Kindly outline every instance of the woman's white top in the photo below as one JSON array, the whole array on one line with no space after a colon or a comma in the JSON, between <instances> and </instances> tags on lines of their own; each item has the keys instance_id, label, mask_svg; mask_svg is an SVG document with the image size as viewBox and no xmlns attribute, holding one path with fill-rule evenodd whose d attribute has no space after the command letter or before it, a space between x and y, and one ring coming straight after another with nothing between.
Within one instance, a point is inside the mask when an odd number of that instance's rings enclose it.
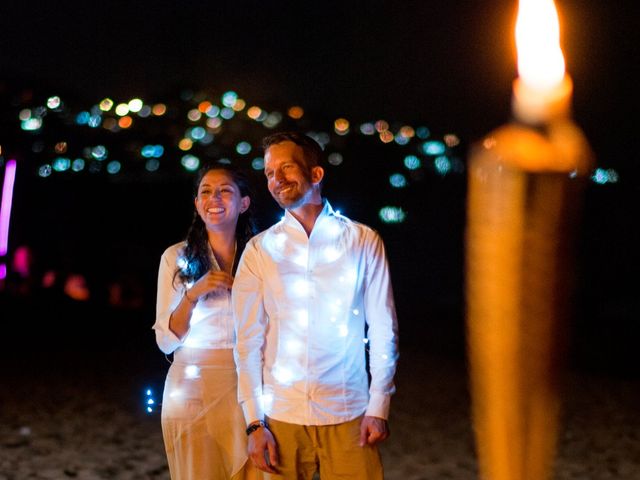
<instances>
[{"instance_id":1,"label":"woman's white top","mask_svg":"<svg viewBox=\"0 0 640 480\"><path fill-rule=\"evenodd\" d=\"M182 340L175 335L169 328L170 315L179 304L184 293L191 285L185 285L175 273L184 263L183 251L187 243L183 241L166 249L161 258L159 269L158 278L156 313L156 320L153 326L158 346L164 353L168 354L183 346L194 348L219 349L228 349L233 348L235 341L235 335L230 292L222 292L204 296L199 299L192 312L189 330ZM213 268L219 270L215 257L211 254Z\"/></svg>"}]
</instances>

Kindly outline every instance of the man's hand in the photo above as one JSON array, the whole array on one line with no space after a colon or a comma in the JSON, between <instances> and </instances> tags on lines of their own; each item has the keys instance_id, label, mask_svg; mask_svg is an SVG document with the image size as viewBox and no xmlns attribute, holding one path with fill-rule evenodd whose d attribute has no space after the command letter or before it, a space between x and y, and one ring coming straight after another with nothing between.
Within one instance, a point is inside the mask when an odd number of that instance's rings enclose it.
<instances>
[{"instance_id":1,"label":"man's hand","mask_svg":"<svg viewBox=\"0 0 640 480\"><path fill-rule=\"evenodd\" d=\"M249 435L248 444L248 454L253 463L258 469L268 473L278 474L276 468L278 464L278 458L276 442L272 434L267 427L263 427L256 430Z\"/></svg>"},{"instance_id":2,"label":"man's hand","mask_svg":"<svg viewBox=\"0 0 640 480\"><path fill-rule=\"evenodd\" d=\"M381 418L370 416L364 416L361 423L360 432L360 446L362 447L366 445L374 445L385 440L390 434L387 420Z\"/></svg>"}]
</instances>

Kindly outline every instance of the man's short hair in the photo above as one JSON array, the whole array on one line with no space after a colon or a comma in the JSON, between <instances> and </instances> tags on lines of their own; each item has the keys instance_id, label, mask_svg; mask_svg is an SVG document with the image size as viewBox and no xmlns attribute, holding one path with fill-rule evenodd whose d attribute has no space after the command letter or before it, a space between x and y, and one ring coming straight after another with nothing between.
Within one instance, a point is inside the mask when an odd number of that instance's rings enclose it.
<instances>
[{"instance_id":1,"label":"man's short hair","mask_svg":"<svg viewBox=\"0 0 640 480\"><path fill-rule=\"evenodd\" d=\"M314 166L323 166L324 160L324 153L317 141L307 135L293 131L285 131L283 132L279 132L266 136L262 142L262 146L265 153L270 146L288 141L292 142L302 148L307 169L310 171Z\"/></svg>"}]
</instances>

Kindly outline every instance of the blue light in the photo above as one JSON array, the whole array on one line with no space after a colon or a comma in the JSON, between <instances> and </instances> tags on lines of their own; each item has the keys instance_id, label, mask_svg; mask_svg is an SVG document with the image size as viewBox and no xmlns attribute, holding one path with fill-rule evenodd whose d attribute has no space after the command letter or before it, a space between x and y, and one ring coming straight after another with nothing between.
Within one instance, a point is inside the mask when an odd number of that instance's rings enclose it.
<instances>
[{"instance_id":1,"label":"blue light","mask_svg":"<svg viewBox=\"0 0 640 480\"><path fill-rule=\"evenodd\" d=\"M154 406L156 405L156 402L152 395L152 391L150 388L146 390L146 398L147 396L145 403L147 413L151 414L152 413L154 412ZM162 404L157 404L159 406Z\"/></svg>"},{"instance_id":2,"label":"blue light","mask_svg":"<svg viewBox=\"0 0 640 480\"><path fill-rule=\"evenodd\" d=\"M227 107L233 107L237 101L238 97L237 93L233 91L228 91L223 94L222 99L222 103Z\"/></svg>"},{"instance_id":3,"label":"blue light","mask_svg":"<svg viewBox=\"0 0 640 480\"><path fill-rule=\"evenodd\" d=\"M75 172L78 172L84 169L85 165L85 163L84 159L78 158L76 158L72 163L71 169Z\"/></svg>"},{"instance_id":4,"label":"blue light","mask_svg":"<svg viewBox=\"0 0 640 480\"><path fill-rule=\"evenodd\" d=\"M69 169L71 165L71 162L69 158L63 157L57 157L53 162L52 169L59 172L65 171Z\"/></svg>"},{"instance_id":5,"label":"blue light","mask_svg":"<svg viewBox=\"0 0 640 480\"><path fill-rule=\"evenodd\" d=\"M389 177L389 181L392 187L397 188L403 188L407 186L407 181L404 175L403 175L399 173L394 173L396 174L393 174Z\"/></svg>"},{"instance_id":6,"label":"blue light","mask_svg":"<svg viewBox=\"0 0 640 480\"><path fill-rule=\"evenodd\" d=\"M404 221L406 217L406 214L401 207L386 206L381 208L379 212L379 216L382 222L391 224L394 223L400 223Z\"/></svg>"},{"instance_id":7,"label":"blue light","mask_svg":"<svg viewBox=\"0 0 640 480\"><path fill-rule=\"evenodd\" d=\"M87 125L92 128L96 128L100 126L102 121L102 117L99 115L92 115L88 120Z\"/></svg>"},{"instance_id":8,"label":"blue light","mask_svg":"<svg viewBox=\"0 0 640 480\"><path fill-rule=\"evenodd\" d=\"M189 133L190 137L194 140L200 140L204 138L206 134L206 130L202 127L193 127Z\"/></svg>"},{"instance_id":9,"label":"blue light","mask_svg":"<svg viewBox=\"0 0 640 480\"><path fill-rule=\"evenodd\" d=\"M424 142L422 148L425 154L430 155L440 155L444 153L446 148L444 143L440 141L428 141Z\"/></svg>"},{"instance_id":10,"label":"blue light","mask_svg":"<svg viewBox=\"0 0 640 480\"><path fill-rule=\"evenodd\" d=\"M264 169L264 159L261 157L257 157L252 160L251 165L254 170L260 170Z\"/></svg>"},{"instance_id":11,"label":"blue light","mask_svg":"<svg viewBox=\"0 0 640 480\"><path fill-rule=\"evenodd\" d=\"M108 173L113 174L114 174L118 173L121 169L121 163L115 160L110 162L107 165L107 169Z\"/></svg>"},{"instance_id":12,"label":"blue light","mask_svg":"<svg viewBox=\"0 0 640 480\"><path fill-rule=\"evenodd\" d=\"M181 164L186 170L190 171L194 171L198 169L200 165L200 161L199 158L193 155L189 154L186 155L181 158Z\"/></svg>"},{"instance_id":13,"label":"blue light","mask_svg":"<svg viewBox=\"0 0 640 480\"><path fill-rule=\"evenodd\" d=\"M51 165L47 164L43 165L39 168L38 173L39 176L44 178L50 176L52 172L52 168Z\"/></svg>"},{"instance_id":14,"label":"blue light","mask_svg":"<svg viewBox=\"0 0 640 480\"><path fill-rule=\"evenodd\" d=\"M409 155L404 158L404 164L407 169L411 170L415 170L421 167L421 159L414 155Z\"/></svg>"},{"instance_id":15,"label":"blue light","mask_svg":"<svg viewBox=\"0 0 640 480\"><path fill-rule=\"evenodd\" d=\"M438 156L434 161L434 165L436 170L440 175L444 175L448 173L451 169L451 163L449 159L445 156Z\"/></svg>"},{"instance_id":16,"label":"blue light","mask_svg":"<svg viewBox=\"0 0 640 480\"><path fill-rule=\"evenodd\" d=\"M146 158L150 158L155 156L155 146L151 145L146 145L142 147L141 151L141 155Z\"/></svg>"},{"instance_id":17,"label":"blue light","mask_svg":"<svg viewBox=\"0 0 640 480\"><path fill-rule=\"evenodd\" d=\"M409 137L405 137L399 133L395 135L394 140L397 144L402 145L406 145L409 143L410 139Z\"/></svg>"},{"instance_id":18,"label":"blue light","mask_svg":"<svg viewBox=\"0 0 640 480\"><path fill-rule=\"evenodd\" d=\"M34 131L39 130L42 126L42 119L38 117L32 117L28 119L21 122L21 126L22 130L29 131Z\"/></svg>"},{"instance_id":19,"label":"blue light","mask_svg":"<svg viewBox=\"0 0 640 480\"><path fill-rule=\"evenodd\" d=\"M249 154L252 148L250 144L251 143L245 141L241 141L243 142L238 143L236 147L236 150L239 154L244 155Z\"/></svg>"},{"instance_id":20,"label":"blue light","mask_svg":"<svg viewBox=\"0 0 640 480\"><path fill-rule=\"evenodd\" d=\"M76 117L76 123L79 125L84 125L88 124L89 121L91 116L89 112L85 111L79 113Z\"/></svg>"},{"instance_id":21,"label":"blue light","mask_svg":"<svg viewBox=\"0 0 640 480\"><path fill-rule=\"evenodd\" d=\"M97 145L91 149L91 154L95 159L99 160L103 160L107 158L108 152L105 146L101 145Z\"/></svg>"},{"instance_id":22,"label":"blue light","mask_svg":"<svg viewBox=\"0 0 640 480\"><path fill-rule=\"evenodd\" d=\"M429 129L425 126L421 126L416 129L416 135L421 139L425 139L429 137L431 133Z\"/></svg>"},{"instance_id":23,"label":"blue light","mask_svg":"<svg viewBox=\"0 0 640 480\"><path fill-rule=\"evenodd\" d=\"M360 130L362 134L367 135L373 135L376 133L375 126L373 123L365 123L360 125Z\"/></svg>"},{"instance_id":24,"label":"blue light","mask_svg":"<svg viewBox=\"0 0 640 480\"><path fill-rule=\"evenodd\" d=\"M614 169L610 169L606 170L601 168L597 168L591 177L592 181L598 184L603 185L607 183L617 183L619 179L618 173Z\"/></svg>"},{"instance_id":25,"label":"blue light","mask_svg":"<svg viewBox=\"0 0 640 480\"><path fill-rule=\"evenodd\" d=\"M204 145L208 145L212 143L214 140L214 135L210 133L206 133L206 134L200 141L200 143Z\"/></svg>"},{"instance_id":26,"label":"blue light","mask_svg":"<svg viewBox=\"0 0 640 480\"><path fill-rule=\"evenodd\" d=\"M142 118L146 118L146 117L150 116L150 115L152 111L151 107L148 105L143 105L139 112L138 111L138 116Z\"/></svg>"},{"instance_id":27,"label":"blue light","mask_svg":"<svg viewBox=\"0 0 640 480\"><path fill-rule=\"evenodd\" d=\"M205 113L206 116L210 118L214 118L218 116L219 115L221 110L218 106L214 105L210 106Z\"/></svg>"},{"instance_id":28,"label":"blue light","mask_svg":"<svg viewBox=\"0 0 640 480\"><path fill-rule=\"evenodd\" d=\"M225 119L228 120L234 117L235 113L235 112L232 108L226 107L222 109L220 113L220 116Z\"/></svg>"},{"instance_id":29,"label":"blue light","mask_svg":"<svg viewBox=\"0 0 640 480\"><path fill-rule=\"evenodd\" d=\"M155 159L149 159L145 164L145 169L150 172L154 172L158 170L160 165L160 164L159 160Z\"/></svg>"}]
</instances>

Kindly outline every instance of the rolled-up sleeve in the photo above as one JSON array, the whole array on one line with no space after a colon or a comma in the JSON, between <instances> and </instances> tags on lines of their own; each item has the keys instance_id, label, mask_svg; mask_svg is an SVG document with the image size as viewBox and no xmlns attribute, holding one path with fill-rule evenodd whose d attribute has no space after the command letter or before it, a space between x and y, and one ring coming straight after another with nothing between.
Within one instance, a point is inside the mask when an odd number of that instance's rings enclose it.
<instances>
[{"instance_id":1,"label":"rolled-up sleeve","mask_svg":"<svg viewBox=\"0 0 640 480\"><path fill-rule=\"evenodd\" d=\"M242 407L247 424L265 417L262 402L263 389L262 384L263 352L267 323L263 300L264 299L263 280L261 273L259 254L256 248L254 239L247 246L241 258L232 289L232 301L236 334L236 344L234 352L238 377L238 401Z\"/></svg>"},{"instance_id":2,"label":"rolled-up sleeve","mask_svg":"<svg viewBox=\"0 0 640 480\"><path fill-rule=\"evenodd\" d=\"M184 289L181 285L174 285L174 276L176 269L176 263L178 252L177 245L167 249L163 254L161 258L158 275L156 311L156 318L153 328L155 331L156 341L161 351L167 354L171 353L181 346L183 342L170 330L169 325L170 316L179 303Z\"/></svg>"},{"instance_id":3,"label":"rolled-up sleeve","mask_svg":"<svg viewBox=\"0 0 640 480\"><path fill-rule=\"evenodd\" d=\"M366 321L368 325L371 382L369 403L365 415L388 419L390 405L390 397L396 391L393 380L398 358L398 327L389 270L384 245L378 234L371 229L366 237L366 253L367 257L364 298Z\"/></svg>"}]
</instances>

